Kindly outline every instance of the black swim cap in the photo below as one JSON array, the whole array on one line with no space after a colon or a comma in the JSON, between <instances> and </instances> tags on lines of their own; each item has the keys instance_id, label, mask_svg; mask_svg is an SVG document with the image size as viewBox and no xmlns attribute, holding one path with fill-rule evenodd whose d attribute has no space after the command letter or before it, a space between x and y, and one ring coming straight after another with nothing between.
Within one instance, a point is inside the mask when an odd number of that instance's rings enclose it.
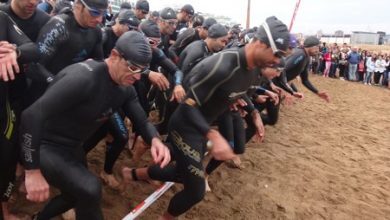
<instances>
[{"instance_id":1,"label":"black swim cap","mask_svg":"<svg viewBox=\"0 0 390 220\"><path fill-rule=\"evenodd\" d=\"M256 34L256 37L260 40L265 43L269 46L271 46L271 44L265 28L268 26L271 36L270 36L275 44L276 48L280 50L285 51L289 48L290 36L287 26L282 22L279 20L274 16L273 16L266 19L265 23L262 24L259 28Z\"/></svg>"},{"instance_id":2,"label":"black swim cap","mask_svg":"<svg viewBox=\"0 0 390 220\"><path fill-rule=\"evenodd\" d=\"M184 5L181 9L181 11L185 12L191 15L194 15L194 9L192 5L188 4Z\"/></svg>"},{"instance_id":3,"label":"black swim cap","mask_svg":"<svg viewBox=\"0 0 390 220\"><path fill-rule=\"evenodd\" d=\"M135 8L138 9L147 14L149 11L149 5L148 1L144 0L140 0L136 2Z\"/></svg>"},{"instance_id":4,"label":"black swim cap","mask_svg":"<svg viewBox=\"0 0 390 220\"><path fill-rule=\"evenodd\" d=\"M149 37L160 38L161 36L160 30L157 24L154 22L150 20L146 20L142 22L141 21L140 27L139 25L140 30L144 33L146 37Z\"/></svg>"},{"instance_id":5,"label":"black swim cap","mask_svg":"<svg viewBox=\"0 0 390 220\"><path fill-rule=\"evenodd\" d=\"M160 18L166 20L173 19L177 19L176 14L176 13L172 8L168 7L165 8L160 11Z\"/></svg>"},{"instance_id":6,"label":"black swim cap","mask_svg":"<svg viewBox=\"0 0 390 220\"><path fill-rule=\"evenodd\" d=\"M216 19L212 18L208 18L206 19L205 19L202 25L202 27L206 28L207 29L211 27L212 25L217 23Z\"/></svg>"},{"instance_id":7,"label":"black swim cap","mask_svg":"<svg viewBox=\"0 0 390 220\"><path fill-rule=\"evenodd\" d=\"M127 24L135 28L137 28L140 23L139 19L138 19L133 11L128 9L125 9L120 11L117 18L120 24Z\"/></svg>"},{"instance_id":8,"label":"black swim cap","mask_svg":"<svg viewBox=\"0 0 390 220\"><path fill-rule=\"evenodd\" d=\"M223 37L228 35L228 32L224 25L223 25L216 23L217 24L213 24L208 30L208 37L211 38L218 38Z\"/></svg>"},{"instance_id":9,"label":"black swim cap","mask_svg":"<svg viewBox=\"0 0 390 220\"><path fill-rule=\"evenodd\" d=\"M203 26L202 25L204 21L204 17L200 15L194 15L191 19L193 29L194 28L199 26Z\"/></svg>"},{"instance_id":10,"label":"black swim cap","mask_svg":"<svg viewBox=\"0 0 390 220\"><path fill-rule=\"evenodd\" d=\"M132 8L131 4L127 2L123 2L122 4L121 2L120 9L120 10L125 9L131 9Z\"/></svg>"},{"instance_id":11,"label":"black swim cap","mask_svg":"<svg viewBox=\"0 0 390 220\"><path fill-rule=\"evenodd\" d=\"M321 43L320 42L315 36L310 36L306 38L304 42L304 47L310 47L317 46Z\"/></svg>"},{"instance_id":12,"label":"black swim cap","mask_svg":"<svg viewBox=\"0 0 390 220\"><path fill-rule=\"evenodd\" d=\"M128 31L121 36L117 41L115 45L115 49L118 50L121 55L128 61L134 64L141 66L148 66L152 58L152 54L150 46L143 34L139 32L135 31Z\"/></svg>"},{"instance_id":13,"label":"black swim cap","mask_svg":"<svg viewBox=\"0 0 390 220\"><path fill-rule=\"evenodd\" d=\"M108 0L83 0L88 7L95 9L106 10L108 6ZM80 2L81 3L82 3L81 0L79 0Z\"/></svg>"}]
</instances>

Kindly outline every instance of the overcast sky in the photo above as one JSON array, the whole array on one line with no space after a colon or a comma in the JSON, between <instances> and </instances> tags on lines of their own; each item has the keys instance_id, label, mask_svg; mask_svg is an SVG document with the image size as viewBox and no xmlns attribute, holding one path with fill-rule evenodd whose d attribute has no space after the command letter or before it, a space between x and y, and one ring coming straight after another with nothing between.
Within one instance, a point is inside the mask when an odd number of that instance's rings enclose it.
<instances>
[{"instance_id":1,"label":"overcast sky","mask_svg":"<svg viewBox=\"0 0 390 220\"><path fill-rule=\"evenodd\" d=\"M390 35L390 0L302 0L295 21L292 32L296 33L315 34L318 30L322 30L326 34L332 34L337 30L342 30L346 33L350 33L353 31L369 31L373 32L380 31L385 31ZM159 10L166 6L180 6L188 3L192 4L196 11L211 13L217 15L224 15L230 17L235 21L245 27L246 16L247 0L148 0L150 4L151 10ZM269 16L274 15L289 26L297 0L251 0L251 26L259 25Z\"/></svg>"}]
</instances>

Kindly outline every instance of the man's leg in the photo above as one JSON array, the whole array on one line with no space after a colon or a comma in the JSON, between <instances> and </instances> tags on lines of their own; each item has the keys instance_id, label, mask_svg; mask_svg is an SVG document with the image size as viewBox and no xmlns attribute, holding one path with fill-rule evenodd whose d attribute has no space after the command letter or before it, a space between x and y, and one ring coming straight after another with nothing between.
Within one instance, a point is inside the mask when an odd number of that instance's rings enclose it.
<instances>
[{"instance_id":1,"label":"man's leg","mask_svg":"<svg viewBox=\"0 0 390 220\"><path fill-rule=\"evenodd\" d=\"M64 212L73 207L76 209L76 219L85 219L98 220L103 219L102 211L100 206L101 196L101 184L98 178L89 171L85 164L85 155L82 148L58 146L45 144L41 146L40 159L41 170L44 176L50 185L54 186L60 190L61 194L50 201L38 215L38 219L49 219Z\"/></svg>"}]
</instances>

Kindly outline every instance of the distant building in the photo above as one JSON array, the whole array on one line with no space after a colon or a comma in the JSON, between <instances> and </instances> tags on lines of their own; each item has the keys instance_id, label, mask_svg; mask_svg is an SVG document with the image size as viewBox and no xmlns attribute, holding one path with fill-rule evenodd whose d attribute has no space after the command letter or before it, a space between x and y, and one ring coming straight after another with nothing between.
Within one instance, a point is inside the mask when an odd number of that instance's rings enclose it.
<instances>
[{"instance_id":1,"label":"distant building","mask_svg":"<svg viewBox=\"0 0 390 220\"><path fill-rule=\"evenodd\" d=\"M359 44L364 44L377 45L379 44L380 34L376 33L368 32L355 31L352 35L350 44L354 45Z\"/></svg>"},{"instance_id":2,"label":"distant building","mask_svg":"<svg viewBox=\"0 0 390 220\"><path fill-rule=\"evenodd\" d=\"M379 45L383 45L384 43L384 37L386 36L386 32L384 32L378 31L377 34L379 34Z\"/></svg>"},{"instance_id":3,"label":"distant building","mask_svg":"<svg viewBox=\"0 0 390 220\"><path fill-rule=\"evenodd\" d=\"M320 39L321 42L324 42L328 44L335 43L340 44L338 45L342 44L347 43L345 44L350 44L351 39L351 35L344 35L338 36L341 34L336 34L338 35L322 35L322 37Z\"/></svg>"},{"instance_id":4,"label":"distant building","mask_svg":"<svg viewBox=\"0 0 390 220\"><path fill-rule=\"evenodd\" d=\"M383 38L383 43L386 45L390 45L390 35L385 35Z\"/></svg>"}]
</instances>

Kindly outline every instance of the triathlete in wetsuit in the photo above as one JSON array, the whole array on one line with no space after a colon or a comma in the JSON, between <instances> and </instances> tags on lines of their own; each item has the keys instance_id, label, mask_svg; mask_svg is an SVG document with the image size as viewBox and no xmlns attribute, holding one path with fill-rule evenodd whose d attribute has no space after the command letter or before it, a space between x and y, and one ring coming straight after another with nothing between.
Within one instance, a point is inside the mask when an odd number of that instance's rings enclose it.
<instances>
[{"instance_id":1,"label":"triathlete in wetsuit","mask_svg":"<svg viewBox=\"0 0 390 220\"><path fill-rule=\"evenodd\" d=\"M210 124L217 119L219 115L226 111L232 103L244 95L258 74L260 67L275 65L288 47L289 34L286 26L274 17L266 19L272 31L268 30L268 26L260 28L256 39L244 47L223 51L200 62L192 71L199 73L190 79L186 99L175 111L169 123L169 139L172 145L173 153L176 163L162 169L156 166L151 166L147 168L133 169L123 168L123 173L125 180L150 179L180 182L184 184L184 189L176 194L171 200L167 211L161 219L172 219L188 210L203 199L205 191L204 171L202 163L203 157L206 150L206 143L208 138L213 144L211 153L216 159L221 160L232 158L234 154L225 139L217 131L210 128Z\"/></svg>"},{"instance_id":2,"label":"triathlete in wetsuit","mask_svg":"<svg viewBox=\"0 0 390 220\"><path fill-rule=\"evenodd\" d=\"M0 159L0 203L1 201L0 212L2 209L3 203L7 202L11 195L14 185L16 166L18 160L19 148L15 146L16 138L17 140L16 125L16 117L11 105L9 98L9 82L6 82L2 76L0 79ZM18 28L16 24L7 14L0 10L0 48L2 48L0 55L1 57L0 62L1 66L3 61L10 58L18 61L18 64L14 63L15 66L29 62L37 61L39 58L38 50L35 44ZM10 214L6 208L0 215L1 220L4 213L4 218L10 217ZM1 75L6 74L2 68L0 71ZM11 66L11 71L14 72L12 69L16 67Z\"/></svg>"},{"instance_id":3,"label":"triathlete in wetsuit","mask_svg":"<svg viewBox=\"0 0 390 220\"><path fill-rule=\"evenodd\" d=\"M102 39L102 35L101 30L96 26L102 21L102 17L107 6L107 0L77 0L74 5L73 11L53 17L49 21L41 30L37 40L37 44L41 54L41 58L38 65L30 66L29 76L34 77L32 86L30 89L31 99L28 101L32 102L42 95L47 86L47 82L51 81L53 76L57 74L60 70L69 65L91 58L99 60L103 60Z\"/></svg>"},{"instance_id":4,"label":"triathlete in wetsuit","mask_svg":"<svg viewBox=\"0 0 390 220\"><path fill-rule=\"evenodd\" d=\"M310 57L315 55L319 53L319 46L320 42L315 36L311 36L306 38L304 42L304 48L298 48L294 50L292 54L286 60L286 64L284 73L279 77L285 77L285 79L275 81L275 84L288 92L292 94L296 94L296 91L295 91L285 83L280 83L280 81L290 81L294 79L298 76L300 76L303 85L308 89L319 96L321 98L328 102L331 100L327 92L323 91L319 91L313 86L309 80L308 65L309 65ZM302 97L299 93L297 97Z\"/></svg>"},{"instance_id":5,"label":"triathlete in wetsuit","mask_svg":"<svg viewBox=\"0 0 390 220\"><path fill-rule=\"evenodd\" d=\"M115 24L110 27L106 27L102 29L103 33L103 48L104 58L108 57L114 47L117 40L122 34L128 31L134 30L138 30L138 26L140 22L132 10L128 9L125 9L120 11L118 16L115 21Z\"/></svg>"},{"instance_id":6,"label":"triathlete in wetsuit","mask_svg":"<svg viewBox=\"0 0 390 220\"><path fill-rule=\"evenodd\" d=\"M194 15L194 9L192 5L188 4L185 4L180 10L177 15L178 25L177 23L176 29L170 37L170 38L172 41L176 41L176 40L179 35L180 31L184 28L188 28L188 23Z\"/></svg>"},{"instance_id":7,"label":"triathlete in wetsuit","mask_svg":"<svg viewBox=\"0 0 390 220\"><path fill-rule=\"evenodd\" d=\"M183 52L180 57L179 68L183 71L185 71L183 79L188 72L199 62L206 57L210 55L223 49L226 43L227 30L223 25L215 24L210 27L209 33L209 37L204 41L202 40L196 41L189 45ZM172 102L164 97L161 93L156 100L156 105L159 110L160 122L159 120L158 127L160 134L165 134L167 130L167 125L171 115L176 108L178 102ZM176 87L182 83L177 80L175 81ZM165 97L170 97L169 95ZM179 103L181 100L179 98Z\"/></svg>"},{"instance_id":8,"label":"triathlete in wetsuit","mask_svg":"<svg viewBox=\"0 0 390 220\"><path fill-rule=\"evenodd\" d=\"M132 31L126 33L119 38L116 45L109 58L102 62L91 60L69 66L60 72L55 78L43 96L22 113L21 142L23 149L23 158L26 171L26 180L27 198L33 201L45 201L49 196L49 190L46 180L61 191L60 195L52 199L41 212L37 214L37 219L49 219L75 206L77 219L103 219L102 211L100 207L101 197L101 188L100 181L86 168L86 159L82 146L84 141L100 127L111 115L117 108L122 108L138 129L144 140L152 146L152 154L154 161L164 167L170 160L169 151L157 137L158 133L148 120L137 100L136 92L131 84L138 79L151 59L150 47L141 33Z\"/></svg>"},{"instance_id":9,"label":"triathlete in wetsuit","mask_svg":"<svg viewBox=\"0 0 390 220\"><path fill-rule=\"evenodd\" d=\"M225 46L227 42L227 36L228 32L224 26L220 24L213 24L208 31L208 37L204 40L199 40L192 43L187 46L180 55L180 59L178 66L183 71L184 75L184 81L191 70L195 65L205 58L213 54L222 50Z\"/></svg>"},{"instance_id":10,"label":"triathlete in wetsuit","mask_svg":"<svg viewBox=\"0 0 390 220\"><path fill-rule=\"evenodd\" d=\"M182 34L180 34L174 44L169 48L170 58L177 63L179 62L179 57L183 50L190 44L195 41L200 40L204 40L207 38L208 34L208 29L214 24L218 22L213 18L208 18L203 22L202 26L201 26L194 28L189 28L185 30Z\"/></svg>"},{"instance_id":11,"label":"triathlete in wetsuit","mask_svg":"<svg viewBox=\"0 0 390 220\"><path fill-rule=\"evenodd\" d=\"M113 138L111 142L106 142L106 154L104 166L104 171L100 172L100 177L111 187L116 188L120 185L113 175L113 168L116 161L128 141L128 131L124 123L123 116L120 111L114 113L110 118L105 125L104 125L86 141L83 147L87 153L97 145L99 141L106 137L107 133L110 133ZM115 23L112 27L107 27L103 29L103 49L105 58L109 56L112 50L115 46L116 42L121 35L130 30L138 30L139 21L132 10L126 9L120 11Z\"/></svg>"},{"instance_id":12,"label":"triathlete in wetsuit","mask_svg":"<svg viewBox=\"0 0 390 220\"><path fill-rule=\"evenodd\" d=\"M159 46L159 48L163 50L164 54L168 57L169 57L169 48L171 44L170 43L170 36L175 32L178 22L176 17L176 13L172 8L168 7L166 7L160 11L160 18L158 22L158 25L161 31L161 42Z\"/></svg>"}]
</instances>

